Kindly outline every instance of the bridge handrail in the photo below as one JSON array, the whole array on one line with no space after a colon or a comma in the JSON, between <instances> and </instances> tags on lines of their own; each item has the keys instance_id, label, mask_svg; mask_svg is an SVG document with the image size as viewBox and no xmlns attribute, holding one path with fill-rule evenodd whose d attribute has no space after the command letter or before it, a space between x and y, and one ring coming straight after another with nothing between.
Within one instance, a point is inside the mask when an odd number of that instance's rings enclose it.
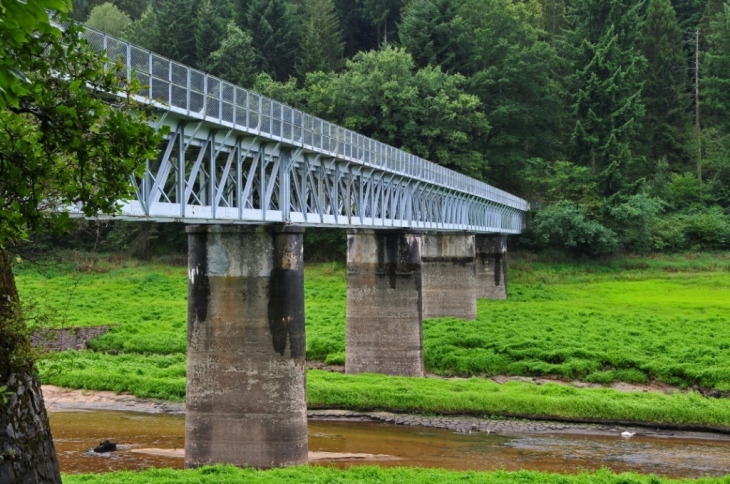
<instances>
[{"instance_id":1,"label":"bridge handrail","mask_svg":"<svg viewBox=\"0 0 730 484\"><path fill-rule=\"evenodd\" d=\"M145 88L140 93L144 101L157 103L183 115L215 123L255 135L260 135L332 157L340 157L365 166L371 166L439 185L523 211L528 210L526 201L504 191L404 151L374 140L249 90L240 87L86 26L84 36L89 44L97 51L106 50L108 58L114 62L124 58L128 78L134 75Z\"/></svg>"}]
</instances>

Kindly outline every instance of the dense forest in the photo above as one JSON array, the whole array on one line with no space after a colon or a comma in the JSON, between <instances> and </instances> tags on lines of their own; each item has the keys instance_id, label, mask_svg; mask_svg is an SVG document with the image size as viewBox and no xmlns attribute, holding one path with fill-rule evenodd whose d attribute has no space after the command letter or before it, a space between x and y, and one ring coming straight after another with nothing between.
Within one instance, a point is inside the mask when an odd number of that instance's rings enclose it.
<instances>
[{"instance_id":1,"label":"dense forest","mask_svg":"<svg viewBox=\"0 0 730 484\"><path fill-rule=\"evenodd\" d=\"M75 19L170 57L517 194L531 202L530 226L520 241L521 247L592 256L618 251L645 253L657 251L726 250L730 245L730 2L705 0L115 0L74 0Z\"/></svg>"}]
</instances>

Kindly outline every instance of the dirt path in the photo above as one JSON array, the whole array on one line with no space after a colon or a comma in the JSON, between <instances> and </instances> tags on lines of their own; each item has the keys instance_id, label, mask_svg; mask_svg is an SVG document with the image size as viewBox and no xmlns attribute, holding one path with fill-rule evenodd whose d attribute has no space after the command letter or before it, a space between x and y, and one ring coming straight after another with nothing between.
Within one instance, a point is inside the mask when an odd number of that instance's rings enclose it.
<instances>
[{"instance_id":1,"label":"dirt path","mask_svg":"<svg viewBox=\"0 0 730 484\"><path fill-rule=\"evenodd\" d=\"M131 411L147 413L162 413L185 414L185 404L181 402L174 402L152 399L143 399L127 393L118 394L111 391L101 391L66 389L51 385L43 385L42 390L45 404L48 411L53 412L75 410L104 410Z\"/></svg>"}]
</instances>

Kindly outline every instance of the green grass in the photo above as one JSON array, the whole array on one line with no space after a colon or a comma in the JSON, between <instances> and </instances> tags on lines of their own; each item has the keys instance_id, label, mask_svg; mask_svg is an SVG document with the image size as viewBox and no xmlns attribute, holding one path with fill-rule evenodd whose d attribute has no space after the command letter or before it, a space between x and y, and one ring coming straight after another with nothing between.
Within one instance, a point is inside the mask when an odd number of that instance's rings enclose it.
<instances>
[{"instance_id":1,"label":"green grass","mask_svg":"<svg viewBox=\"0 0 730 484\"><path fill-rule=\"evenodd\" d=\"M604 383L615 381L644 382L655 379L683 387L698 386L730 391L730 259L727 255L704 255L610 261L606 263L545 263L517 260L512 262L509 301L479 301L478 320L470 322L449 318L429 320L424 323L425 358L428 370L445 375L545 375ZM60 319L68 325L119 324L108 334L91 343L97 352L68 352L54 355L39 365L43 381L63 386L128 391L140 396L181 400L185 392L186 282L185 267L88 257L72 264L54 266L40 273L25 262L15 269L22 298L32 297L57 309ZM688 396L622 396L609 391L515 384L501 386L482 380L464 382L384 380L374 376L352 377L309 372L310 404L316 406L417 411L555 416L730 425L723 402ZM305 279L308 358L343 363L345 341L346 271L342 264L307 265Z\"/></svg>"},{"instance_id":2,"label":"green grass","mask_svg":"<svg viewBox=\"0 0 730 484\"><path fill-rule=\"evenodd\" d=\"M500 415L541 418L563 418L581 420L606 420L645 423L655 423L730 428L730 399L705 399L696 392L667 394L637 392L625 393L610 389L582 389L554 384L537 385L520 382L510 382L502 385L480 378L461 380L421 379L375 375L351 375L312 370L307 375L308 408L336 408L366 411L395 411L415 413L442 414ZM142 397L153 397L180 401L184 399L186 386L184 358L180 355L109 355L101 353L68 351L39 364L43 382L65 387L99 390L127 391Z\"/></svg>"},{"instance_id":3,"label":"green grass","mask_svg":"<svg viewBox=\"0 0 730 484\"><path fill-rule=\"evenodd\" d=\"M430 320L424 323L425 358L427 367L436 373L448 375L500 374L523 375L552 375L601 383L620 381L646 383L653 379L679 386L697 385L726 391L730 390L730 299L730 273L678 273L637 280L601 280L594 282L563 284L513 284L508 301L478 301L478 320L470 323L455 319Z\"/></svg>"},{"instance_id":4,"label":"green grass","mask_svg":"<svg viewBox=\"0 0 730 484\"><path fill-rule=\"evenodd\" d=\"M730 477L674 480L636 474L614 474L607 470L602 470L595 473L583 473L576 475L562 475L530 471L506 472L451 471L435 469L399 468L384 468L369 466L359 466L344 470L333 467L308 466L262 471L250 469L240 469L228 466L217 466L188 470L154 469L138 472L130 471L101 474L63 475L63 484L93 484L97 483L112 484L191 484L280 483L343 484L369 482L421 484L447 482L477 484L645 484L677 483L716 484L730 484Z\"/></svg>"}]
</instances>

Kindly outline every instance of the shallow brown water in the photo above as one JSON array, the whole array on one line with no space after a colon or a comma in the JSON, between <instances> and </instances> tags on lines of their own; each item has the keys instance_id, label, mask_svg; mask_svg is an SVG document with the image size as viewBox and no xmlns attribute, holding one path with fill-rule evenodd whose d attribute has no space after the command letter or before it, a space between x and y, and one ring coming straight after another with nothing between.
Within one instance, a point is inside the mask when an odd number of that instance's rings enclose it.
<instances>
[{"instance_id":1,"label":"shallow brown water","mask_svg":"<svg viewBox=\"0 0 730 484\"><path fill-rule=\"evenodd\" d=\"M367 422L309 421L309 451L387 454L399 457L401 461L380 463L378 465L436 467L465 470L524 469L566 473L573 473L582 469L596 470L604 466L616 472L631 471L673 477L719 476L730 472L730 441L680 440L643 437L632 438L536 434L512 435L477 433L468 435L440 429L409 427ZM101 472L123 469L140 469L153 466L183 468L183 459L131 454L132 448L182 448L184 444L184 415L153 415L128 412L95 411L91 412L62 412L49 414L62 472ZM89 454L90 449L106 438L120 444L120 451L104 456Z\"/></svg>"}]
</instances>

